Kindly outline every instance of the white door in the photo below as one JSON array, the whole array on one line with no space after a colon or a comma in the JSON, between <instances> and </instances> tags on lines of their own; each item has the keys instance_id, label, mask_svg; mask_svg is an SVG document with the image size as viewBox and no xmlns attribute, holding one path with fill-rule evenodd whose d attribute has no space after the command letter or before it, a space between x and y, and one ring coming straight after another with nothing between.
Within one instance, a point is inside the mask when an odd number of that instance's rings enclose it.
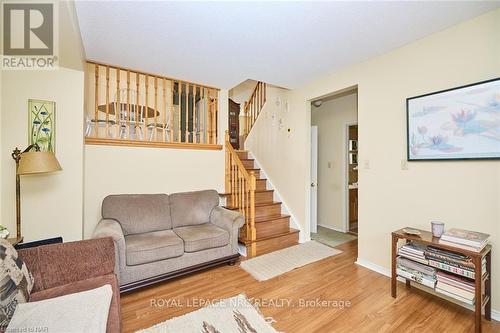
<instances>
[{"instance_id":1,"label":"white door","mask_svg":"<svg viewBox=\"0 0 500 333\"><path fill-rule=\"evenodd\" d=\"M311 209L310 213L311 225L311 233L317 233L317 185L318 152L318 126L311 126L311 185L310 189L311 193L310 197L311 199Z\"/></svg>"}]
</instances>

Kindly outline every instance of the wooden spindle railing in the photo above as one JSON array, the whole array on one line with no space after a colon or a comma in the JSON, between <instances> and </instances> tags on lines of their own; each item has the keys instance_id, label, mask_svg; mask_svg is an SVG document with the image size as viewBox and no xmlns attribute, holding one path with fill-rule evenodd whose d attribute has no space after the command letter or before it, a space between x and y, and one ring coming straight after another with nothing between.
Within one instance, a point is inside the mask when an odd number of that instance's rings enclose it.
<instances>
[{"instance_id":1,"label":"wooden spindle railing","mask_svg":"<svg viewBox=\"0 0 500 333\"><path fill-rule=\"evenodd\" d=\"M199 84L174 79L158 75L95 62L88 60L87 65L88 74L86 122L86 144L128 145L202 149L222 149L222 145L218 145L218 103L219 89Z\"/></svg>"},{"instance_id":2,"label":"wooden spindle railing","mask_svg":"<svg viewBox=\"0 0 500 333\"><path fill-rule=\"evenodd\" d=\"M246 114L246 122L245 131L244 135L247 136L250 132L260 113L266 101L267 90L266 83L259 81L253 91L249 99L245 104L244 111L245 116Z\"/></svg>"},{"instance_id":3,"label":"wooden spindle railing","mask_svg":"<svg viewBox=\"0 0 500 333\"><path fill-rule=\"evenodd\" d=\"M256 179L254 172L248 172L230 142L229 134L226 130L225 141L225 151L226 155L225 172L225 191L228 196L226 204L232 208L238 210L245 218L245 224L240 233L240 239L246 242L254 242L256 239L255 216L255 201Z\"/></svg>"}]
</instances>

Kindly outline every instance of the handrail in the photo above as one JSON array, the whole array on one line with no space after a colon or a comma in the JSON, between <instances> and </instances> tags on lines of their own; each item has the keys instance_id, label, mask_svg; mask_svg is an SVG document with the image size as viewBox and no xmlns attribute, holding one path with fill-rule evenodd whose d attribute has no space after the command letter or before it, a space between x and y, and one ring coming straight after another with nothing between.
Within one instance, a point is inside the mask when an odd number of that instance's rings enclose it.
<instances>
[{"instance_id":1,"label":"handrail","mask_svg":"<svg viewBox=\"0 0 500 333\"><path fill-rule=\"evenodd\" d=\"M245 136L248 136L261 111L265 104L267 99L267 87L266 83L259 81L255 87L249 99L245 104L244 108L244 112L247 118Z\"/></svg>"},{"instance_id":2,"label":"handrail","mask_svg":"<svg viewBox=\"0 0 500 333\"><path fill-rule=\"evenodd\" d=\"M227 203L232 209L236 209L245 216L245 224L241 231L241 238L245 241L256 241L255 214L255 201L256 179L255 173L247 171L243 163L230 143L229 131L226 131L225 138L226 155L225 166L225 191L230 197Z\"/></svg>"}]
</instances>

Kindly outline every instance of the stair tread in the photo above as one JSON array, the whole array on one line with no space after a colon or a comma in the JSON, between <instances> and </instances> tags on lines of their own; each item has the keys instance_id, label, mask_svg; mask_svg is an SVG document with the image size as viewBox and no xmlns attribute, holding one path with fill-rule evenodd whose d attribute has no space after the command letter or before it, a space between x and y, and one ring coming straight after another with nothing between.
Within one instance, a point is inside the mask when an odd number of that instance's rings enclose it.
<instances>
[{"instance_id":1,"label":"stair tread","mask_svg":"<svg viewBox=\"0 0 500 333\"><path fill-rule=\"evenodd\" d=\"M274 205L281 205L282 203L283 202L271 201L273 202L257 203L256 202L255 207L260 207ZM239 208L238 207L225 206L223 207L231 210L235 210Z\"/></svg>"},{"instance_id":2,"label":"stair tread","mask_svg":"<svg viewBox=\"0 0 500 333\"><path fill-rule=\"evenodd\" d=\"M248 153L248 150L235 150L235 152L242 153Z\"/></svg>"},{"instance_id":3,"label":"stair tread","mask_svg":"<svg viewBox=\"0 0 500 333\"><path fill-rule=\"evenodd\" d=\"M264 217L255 218L255 222L258 223L267 222L284 218L286 218L290 217L290 215L280 214L281 215L276 215Z\"/></svg>"},{"instance_id":4,"label":"stair tread","mask_svg":"<svg viewBox=\"0 0 500 333\"><path fill-rule=\"evenodd\" d=\"M269 236L258 238L254 241L255 242L263 241L276 238L287 236L294 234L299 233L299 230L291 228L287 232ZM238 240L246 245L247 245L253 242L251 241L249 240L240 240L242 239Z\"/></svg>"},{"instance_id":5,"label":"stair tread","mask_svg":"<svg viewBox=\"0 0 500 333\"><path fill-rule=\"evenodd\" d=\"M274 189L266 189L264 190L255 190L255 193L273 192L274 192ZM225 193L218 193L219 196L230 196L231 194L232 193L227 193L223 192Z\"/></svg>"}]
</instances>

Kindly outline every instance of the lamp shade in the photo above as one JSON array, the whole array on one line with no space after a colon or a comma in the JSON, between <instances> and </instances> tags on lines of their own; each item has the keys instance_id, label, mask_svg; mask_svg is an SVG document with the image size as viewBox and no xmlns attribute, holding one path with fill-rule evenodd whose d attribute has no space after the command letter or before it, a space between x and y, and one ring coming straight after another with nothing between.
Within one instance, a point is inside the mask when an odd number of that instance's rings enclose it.
<instances>
[{"instance_id":1,"label":"lamp shade","mask_svg":"<svg viewBox=\"0 0 500 333\"><path fill-rule=\"evenodd\" d=\"M48 173L56 171L62 170L61 166L53 153L49 152L30 151L21 154L17 174L22 175L33 174Z\"/></svg>"}]
</instances>

